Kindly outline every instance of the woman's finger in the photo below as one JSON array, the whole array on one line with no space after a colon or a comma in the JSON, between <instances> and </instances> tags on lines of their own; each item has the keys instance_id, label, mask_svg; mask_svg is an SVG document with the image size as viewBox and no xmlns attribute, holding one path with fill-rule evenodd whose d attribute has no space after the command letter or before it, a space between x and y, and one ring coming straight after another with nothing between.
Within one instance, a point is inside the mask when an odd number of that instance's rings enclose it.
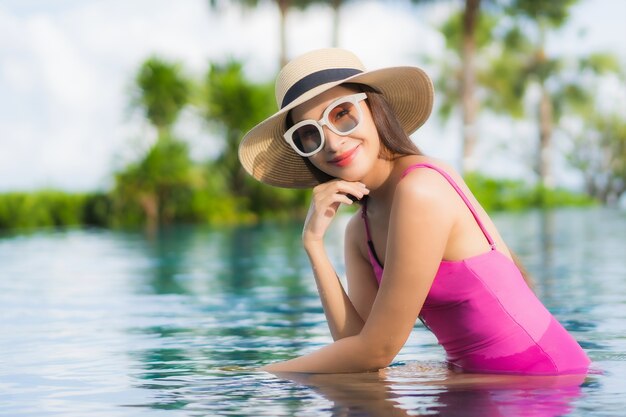
<instances>
[{"instance_id":1,"label":"woman's finger","mask_svg":"<svg viewBox=\"0 0 626 417\"><path fill-rule=\"evenodd\" d=\"M323 197L332 194L352 195L358 199L361 199L370 192L363 183L357 182L351 182L340 180L336 180L330 182L318 185L314 190L314 195L318 195Z\"/></svg>"}]
</instances>

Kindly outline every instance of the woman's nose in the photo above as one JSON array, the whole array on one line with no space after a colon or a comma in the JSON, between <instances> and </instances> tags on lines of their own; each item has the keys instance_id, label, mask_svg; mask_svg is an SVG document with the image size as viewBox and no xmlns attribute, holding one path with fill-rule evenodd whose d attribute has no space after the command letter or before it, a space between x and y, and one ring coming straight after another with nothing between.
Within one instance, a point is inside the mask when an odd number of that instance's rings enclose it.
<instances>
[{"instance_id":1,"label":"woman's nose","mask_svg":"<svg viewBox=\"0 0 626 417\"><path fill-rule=\"evenodd\" d=\"M330 129L326 126L324 126L325 143L324 145L325 151L334 152L338 151L341 147L342 143L344 142L346 137L337 134Z\"/></svg>"}]
</instances>

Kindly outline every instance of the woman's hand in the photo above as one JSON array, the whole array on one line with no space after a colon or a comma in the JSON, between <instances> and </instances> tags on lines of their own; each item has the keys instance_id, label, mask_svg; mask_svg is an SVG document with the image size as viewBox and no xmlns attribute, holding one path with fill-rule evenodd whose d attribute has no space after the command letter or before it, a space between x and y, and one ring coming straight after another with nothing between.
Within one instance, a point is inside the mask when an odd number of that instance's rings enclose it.
<instances>
[{"instance_id":1,"label":"woman's hand","mask_svg":"<svg viewBox=\"0 0 626 417\"><path fill-rule=\"evenodd\" d=\"M305 248L309 245L323 242L323 238L329 225L336 214L341 203L350 205L354 202L348 196L352 196L360 200L370 192L363 183L357 182L351 182L340 180L333 180L316 186L313 190L313 194L310 207L305 222L303 232L303 241Z\"/></svg>"}]
</instances>

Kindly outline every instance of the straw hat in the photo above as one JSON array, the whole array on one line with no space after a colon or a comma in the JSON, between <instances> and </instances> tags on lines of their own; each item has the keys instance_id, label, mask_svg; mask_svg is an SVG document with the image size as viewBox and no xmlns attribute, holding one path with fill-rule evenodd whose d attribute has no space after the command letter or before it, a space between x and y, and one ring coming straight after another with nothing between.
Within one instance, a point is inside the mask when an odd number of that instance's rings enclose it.
<instances>
[{"instance_id":1,"label":"straw hat","mask_svg":"<svg viewBox=\"0 0 626 417\"><path fill-rule=\"evenodd\" d=\"M349 82L365 84L382 93L394 111L401 125L407 134L411 134L425 122L429 116L432 108L434 92L432 82L423 70L416 67L395 67L366 71L360 60L351 52L336 48L329 48L312 51L301 56L288 63L278 75L275 88L276 100L280 110L250 130L244 137L239 147L239 159L246 171L258 180L270 185L287 188L306 188L315 186L320 182L305 163L304 158L297 154L284 139L283 135L286 130L286 118L289 111L299 105L340 84Z\"/></svg>"}]
</instances>

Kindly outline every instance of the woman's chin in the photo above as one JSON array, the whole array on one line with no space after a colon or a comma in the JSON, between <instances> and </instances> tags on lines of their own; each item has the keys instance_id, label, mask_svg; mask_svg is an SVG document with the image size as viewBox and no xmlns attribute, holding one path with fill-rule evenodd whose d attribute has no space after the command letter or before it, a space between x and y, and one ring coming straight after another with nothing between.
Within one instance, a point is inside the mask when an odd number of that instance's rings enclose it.
<instances>
[{"instance_id":1,"label":"woman's chin","mask_svg":"<svg viewBox=\"0 0 626 417\"><path fill-rule=\"evenodd\" d=\"M363 177L363 175L359 175L355 173L351 173L343 172L339 174L335 177L345 181L352 182L361 182Z\"/></svg>"}]
</instances>

